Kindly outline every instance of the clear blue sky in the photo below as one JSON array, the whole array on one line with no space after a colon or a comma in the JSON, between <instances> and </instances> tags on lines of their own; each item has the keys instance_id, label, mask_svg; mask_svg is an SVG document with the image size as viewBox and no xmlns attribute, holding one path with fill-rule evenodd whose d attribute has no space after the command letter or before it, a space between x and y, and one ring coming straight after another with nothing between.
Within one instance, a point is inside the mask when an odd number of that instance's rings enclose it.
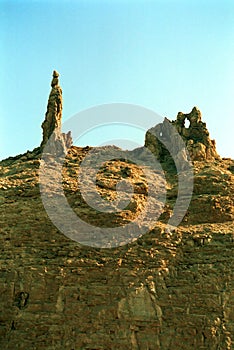
<instances>
[{"instance_id":1,"label":"clear blue sky","mask_svg":"<svg viewBox=\"0 0 234 350\"><path fill-rule=\"evenodd\" d=\"M50 87L51 75L54 68L59 71L64 100L64 120L81 110L97 104L116 102L125 102L141 105L154 110L161 115L174 119L178 111L189 112L195 105L199 107L206 122L212 138L216 139L219 153L223 156L234 158L233 136L234 130L234 0L157 0L153 1L128 0L42 1L0 1L0 43L1 47L0 64L1 75L0 90L0 102L1 128L0 159L36 148L41 142L41 124L44 118Z\"/></svg>"}]
</instances>

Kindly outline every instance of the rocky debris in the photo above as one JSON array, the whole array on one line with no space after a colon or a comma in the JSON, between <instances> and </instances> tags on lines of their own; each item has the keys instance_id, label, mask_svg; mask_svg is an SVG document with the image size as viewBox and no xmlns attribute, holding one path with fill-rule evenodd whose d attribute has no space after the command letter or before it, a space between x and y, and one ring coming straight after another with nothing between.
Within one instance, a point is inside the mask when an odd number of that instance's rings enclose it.
<instances>
[{"instance_id":1,"label":"rocky debris","mask_svg":"<svg viewBox=\"0 0 234 350\"><path fill-rule=\"evenodd\" d=\"M171 121L167 118L164 119L163 123L160 123L154 127L147 131L145 139L145 146L151 150L161 162L169 161L173 157L174 161L180 170L183 170L189 162L189 158L193 161L201 161L205 160L210 161L215 160L219 160L220 158L216 151L216 146L215 141L210 139L208 130L205 123L201 121L201 113L195 106L190 113L186 114L179 112L175 121ZM187 119L190 123L188 128L184 125ZM178 137L179 134L182 138Z\"/></svg>"},{"instance_id":2,"label":"rocky debris","mask_svg":"<svg viewBox=\"0 0 234 350\"><path fill-rule=\"evenodd\" d=\"M56 155L65 154L67 150L71 147L72 141L71 132L65 133L61 133L62 109L63 105L62 104L62 90L59 84L59 74L56 70L53 73L53 78L51 82L51 86L52 88L49 96L46 115L45 114L45 119L42 124L43 134L43 139L41 143L41 149L45 149L43 148L46 147L46 152L52 153Z\"/></svg>"}]
</instances>

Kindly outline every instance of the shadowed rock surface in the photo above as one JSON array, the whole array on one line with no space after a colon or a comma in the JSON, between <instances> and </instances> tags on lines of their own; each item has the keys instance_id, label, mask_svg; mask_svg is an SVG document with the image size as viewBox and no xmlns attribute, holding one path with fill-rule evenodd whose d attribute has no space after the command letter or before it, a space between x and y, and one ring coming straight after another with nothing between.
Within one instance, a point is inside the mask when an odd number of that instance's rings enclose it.
<instances>
[{"instance_id":1,"label":"shadowed rock surface","mask_svg":"<svg viewBox=\"0 0 234 350\"><path fill-rule=\"evenodd\" d=\"M0 345L1 349L98 350L166 350L183 349L232 350L234 345L234 207L233 199L234 187L234 161L230 159L220 159L205 132L207 142L205 146L211 156L196 161L193 157L194 188L191 202L186 215L178 228L166 226L176 202L178 187L177 175L167 158L162 160L167 182L167 198L160 218L150 231L130 244L110 249L98 249L81 245L62 234L50 221L42 204L39 187L40 149L0 161L1 246L0 299ZM143 168L123 158L105 162L97 174L96 187L100 195L107 200L114 201L116 197L116 185L120 180L127 179L133 185L134 193L128 206L115 214L101 213L89 207L82 198L79 187L78 178L80 164L91 149L72 146L68 151L63 166L63 188L68 202L75 213L92 225L103 227L117 227L132 221L144 208L147 198L149 182L155 180L145 177ZM50 190L51 196L57 192L55 165L51 156L50 171ZM158 169L155 185L156 194L161 192L163 171ZM160 197L155 196L155 206L151 207L152 213L160 204ZM107 149L114 154L117 148L105 146L103 150ZM161 158L163 150L154 150ZM185 142L191 140L191 135L184 137ZM191 121L193 115L198 115L197 109L192 111ZM50 135L44 131L43 141ZM142 149L132 151L141 155Z\"/></svg>"}]
</instances>

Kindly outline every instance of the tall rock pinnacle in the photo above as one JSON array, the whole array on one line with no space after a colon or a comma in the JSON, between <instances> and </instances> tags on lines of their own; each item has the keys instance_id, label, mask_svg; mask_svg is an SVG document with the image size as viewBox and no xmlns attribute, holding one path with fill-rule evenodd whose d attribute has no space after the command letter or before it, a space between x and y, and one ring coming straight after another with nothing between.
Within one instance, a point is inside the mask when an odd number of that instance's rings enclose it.
<instances>
[{"instance_id":1,"label":"tall rock pinnacle","mask_svg":"<svg viewBox=\"0 0 234 350\"><path fill-rule=\"evenodd\" d=\"M41 144L42 148L46 143L54 131L59 134L61 133L61 129L62 109L62 90L60 86L59 85L59 74L56 70L53 73L53 78L51 82L51 86L52 88L49 96L46 115L45 114L45 119L42 124L43 134L43 139Z\"/></svg>"},{"instance_id":2,"label":"tall rock pinnacle","mask_svg":"<svg viewBox=\"0 0 234 350\"><path fill-rule=\"evenodd\" d=\"M47 107L47 111L45 115L45 119L42 124L43 134L43 139L41 143L41 148L45 148L44 147L53 134L53 138L50 140L54 142L54 146L58 149L56 149L56 153L61 152L62 148L64 151L72 145L71 133L70 132L66 134L61 133L62 109L62 90L59 84L59 73L54 70L53 73L53 77L51 83L52 88L49 97Z\"/></svg>"}]
</instances>

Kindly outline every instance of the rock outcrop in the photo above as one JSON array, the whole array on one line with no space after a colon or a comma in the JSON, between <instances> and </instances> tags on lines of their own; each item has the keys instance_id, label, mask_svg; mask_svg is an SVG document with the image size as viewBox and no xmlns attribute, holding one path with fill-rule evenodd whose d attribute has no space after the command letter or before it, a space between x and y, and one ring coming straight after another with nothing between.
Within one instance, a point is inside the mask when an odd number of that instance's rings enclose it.
<instances>
[{"instance_id":1,"label":"rock outcrop","mask_svg":"<svg viewBox=\"0 0 234 350\"><path fill-rule=\"evenodd\" d=\"M210 139L208 130L205 123L201 121L201 113L195 106L190 113L186 114L179 112L175 121L170 121L169 119L165 118L163 122L150 129L146 134L145 142L145 146L151 150L157 157L161 161L168 161L173 155L174 161L178 159L178 163L184 164L189 161L189 158L193 161L200 161L207 160L207 161L220 159L219 155L217 154L215 141ZM188 129L185 125L186 118L190 123ZM189 157L188 158L186 154L187 149ZM177 137L179 133L181 139Z\"/></svg>"},{"instance_id":2,"label":"rock outcrop","mask_svg":"<svg viewBox=\"0 0 234 350\"><path fill-rule=\"evenodd\" d=\"M44 149L45 145L47 147L46 151L49 151L55 154L61 154L66 153L67 149L69 149L72 145L72 141L71 132L65 133L61 133L62 114L62 110L63 106L62 101L62 90L59 84L59 74L56 70L53 73L53 78L51 82L51 86L52 88L49 96L46 115L45 114L45 119L42 124L43 134L43 139L41 143L41 149Z\"/></svg>"},{"instance_id":3,"label":"rock outcrop","mask_svg":"<svg viewBox=\"0 0 234 350\"><path fill-rule=\"evenodd\" d=\"M234 344L234 161L230 159L220 159L216 152L214 142L210 140L205 124L201 122L200 112L195 108L189 115L179 113L176 121L171 122L167 119L146 134L146 145L166 166L155 170L157 177L146 177L144 172L150 164L140 167L124 158L115 158L102 164L96 176L96 188L101 197L108 201L115 201L117 184L127 179L134 189L132 199L124 209L115 213L103 213L90 207L82 197L78 181L81 163L91 149L71 146L71 134L61 134L62 92L58 82L58 73L54 72L44 127L41 148L0 162L0 248L0 349L81 350L203 350L232 350ZM131 243L109 249L98 249L80 244L70 239L56 228L50 220L43 205L39 185L39 168L44 164L41 155L51 137L55 145L51 152L67 152L63 162L61 186L70 208L84 221L96 227L117 227L133 221L144 208L149 196L148 186L155 187L153 204L149 209L154 217L165 171L167 182L166 187L167 197L163 212L151 230ZM178 194L178 179L169 166L169 150L182 169L190 162L184 149L185 144L193 161L194 179L194 188L191 201L184 219L178 227L168 227L167 223L173 210ZM59 197L54 158L49 155L49 196ZM190 119L190 127L185 129L185 118ZM108 148L115 154L115 147L105 146L101 150ZM97 159L100 149L92 148ZM90 188L90 182L84 181L87 192ZM131 152L138 152L144 156L143 148ZM64 224L70 223L65 215ZM123 186L120 195L125 197ZM180 134L183 141L177 139Z\"/></svg>"},{"instance_id":4,"label":"rock outcrop","mask_svg":"<svg viewBox=\"0 0 234 350\"><path fill-rule=\"evenodd\" d=\"M39 160L23 156L6 160L0 163L1 182L0 187L1 220L0 225L0 244L1 248L0 263L0 349L80 350L109 349L128 350L169 350L180 349L233 350L234 334L234 200L234 176L232 172L234 161L228 159L212 163L198 162L194 165L194 193L187 215L179 227L171 231L166 229L166 222L176 198L177 177L169 176L168 182L165 218L161 218L155 228L131 244L111 249L96 249L81 245L65 236L51 223L42 204L38 183ZM129 206L115 216L95 211L86 204L79 193L77 181L80 163L90 149L72 146L66 157L63 170L64 191L71 207L78 216L93 225L123 225L135 218L147 199L147 184L142 172L134 165L123 160L114 160L103 165L98 174L97 188L103 198L115 199L116 184L123 179L130 179L134 187L134 196ZM57 189L51 179L51 192L56 194ZM53 163L49 171L53 172Z\"/></svg>"}]
</instances>

